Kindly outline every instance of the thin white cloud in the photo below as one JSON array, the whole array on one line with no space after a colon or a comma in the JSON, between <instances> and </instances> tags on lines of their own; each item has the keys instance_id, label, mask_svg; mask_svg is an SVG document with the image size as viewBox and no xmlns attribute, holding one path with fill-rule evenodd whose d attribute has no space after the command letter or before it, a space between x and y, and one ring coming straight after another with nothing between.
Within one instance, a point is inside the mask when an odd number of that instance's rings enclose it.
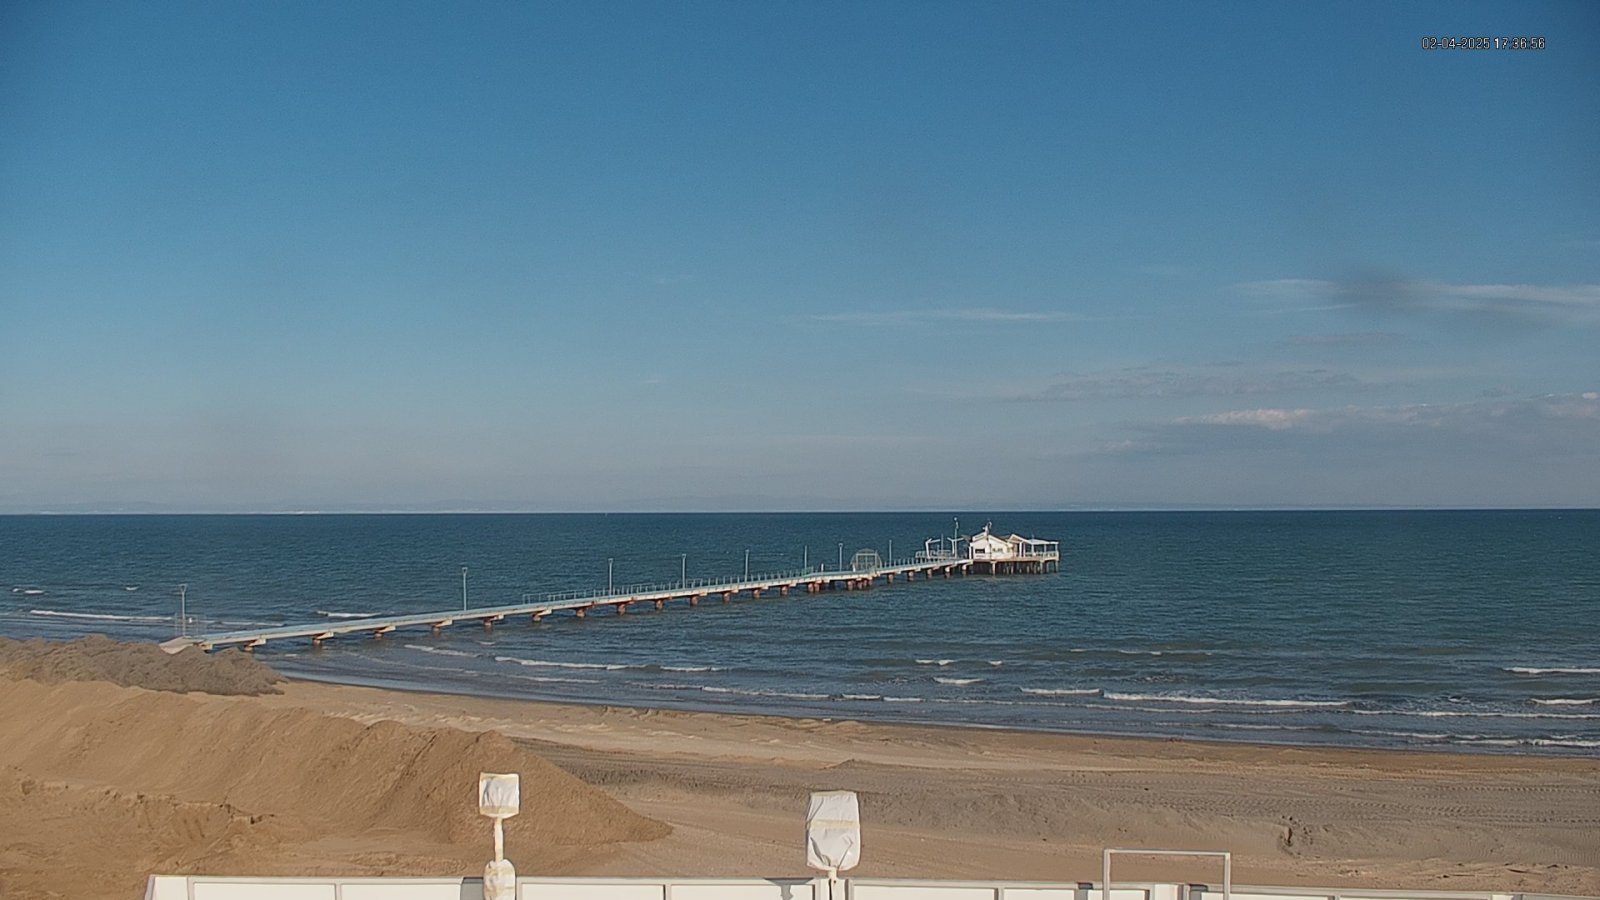
<instances>
[{"instance_id":1,"label":"thin white cloud","mask_svg":"<svg viewBox=\"0 0 1600 900\"><path fill-rule=\"evenodd\" d=\"M890 310L863 310L810 315L809 320L820 322L875 325L945 322L1012 323L1018 324L1097 321L1098 317L1062 311L1012 310L983 307L963 307Z\"/></svg>"},{"instance_id":2,"label":"thin white cloud","mask_svg":"<svg viewBox=\"0 0 1600 900\"><path fill-rule=\"evenodd\" d=\"M1064 373L1042 389L1009 395L1002 399L1039 402L1067 402L1098 399L1150 399L1205 396L1235 396L1335 390L1355 391L1376 389L1387 384L1345 372L1321 368L1312 369L1259 371L1233 365L1169 368L1139 367L1092 373Z\"/></svg>"},{"instance_id":3,"label":"thin white cloud","mask_svg":"<svg viewBox=\"0 0 1600 900\"><path fill-rule=\"evenodd\" d=\"M1425 429L1437 431L1468 432L1505 428L1508 432L1535 422L1600 423L1600 392L1590 391L1581 393L1544 395L1517 399L1491 398L1448 404L1417 404L1375 407L1350 406L1331 409L1304 409L1268 408L1231 411L1173 419L1166 427L1212 426L1323 433L1376 427Z\"/></svg>"},{"instance_id":4,"label":"thin white cloud","mask_svg":"<svg viewBox=\"0 0 1600 900\"><path fill-rule=\"evenodd\" d=\"M1503 315L1600 325L1600 284L1547 285L1524 283L1498 283L1464 284L1401 278L1382 278L1342 281L1296 278L1238 283L1235 288L1246 295L1294 305L1299 309L1364 308L1389 311Z\"/></svg>"},{"instance_id":5,"label":"thin white cloud","mask_svg":"<svg viewBox=\"0 0 1600 900\"><path fill-rule=\"evenodd\" d=\"M1258 427L1273 430L1286 430L1311 421L1317 414L1311 409L1266 409L1240 410L1206 415L1178 418L1174 424L1185 425L1193 424Z\"/></svg>"},{"instance_id":6,"label":"thin white cloud","mask_svg":"<svg viewBox=\"0 0 1600 900\"><path fill-rule=\"evenodd\" d=\"M1374 346L1399 343L1405 340L1403 335L1392 332L1346 332L1340 333L1306 334L1291 335L1280 342L1281 346L1294 347L1324 347L1333 348Z\"/></svg>"}]
</instances>

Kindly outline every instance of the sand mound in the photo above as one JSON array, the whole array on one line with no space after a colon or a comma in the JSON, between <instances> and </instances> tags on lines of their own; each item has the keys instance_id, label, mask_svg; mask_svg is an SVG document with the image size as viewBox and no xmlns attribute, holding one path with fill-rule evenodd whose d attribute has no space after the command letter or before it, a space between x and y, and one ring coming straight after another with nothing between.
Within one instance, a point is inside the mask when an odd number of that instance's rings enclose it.
<instances>
[{"instance_id":1,"label":"sand mound","mask_svg":"<svg viewBox=\"0 0 1600 900\"><path fill-rule=\"evenodd\" d=\"M65 643L40 639L21 641L0 637L0 672L51 684L69 681L102 681L168 692L199 692L227 695L254 695L280 692L276 685L283 680L275 671L245 653L230 651L208 654L193 648L169 655L154 644L118 642L103 636L91 636Z\"/></svg>"},{"instance_id":2,"label":"sand mound","mask_svg":"<svg viewBox=\"0 0 1600 900\"><path fill-rule=\"evenodd\" d=\"M87 682L48 683L0 678L6 711L0 726L0 819L40 815L41 783L71 792L60 802L104 811L111 821L145 818L151 827L36 830L40 866L46 858L75 853L82 863L121 859L123 881L140 879L150 871L232 873L469 874L480 868L489 844L490 825L477 814L473 793L481 770L521 773L524 814L507 822L507 851L521 871L561 873L611 843L655 839L671 831L664 824L645 818L497 733L412 727L385 720L370 725L301 708L270 709L247 699L173 695ZM158 839L171 828L194 835L181 845L201 852L177 853ZM0 874L16 862L0 852Z\"/></svg>"}]
</instances>

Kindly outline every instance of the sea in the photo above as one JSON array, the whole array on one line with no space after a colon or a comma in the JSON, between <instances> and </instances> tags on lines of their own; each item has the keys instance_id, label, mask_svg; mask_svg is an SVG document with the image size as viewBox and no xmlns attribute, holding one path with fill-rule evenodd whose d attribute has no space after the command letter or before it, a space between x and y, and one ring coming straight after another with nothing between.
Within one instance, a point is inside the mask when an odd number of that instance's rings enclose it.
<instances>
[{"instance_id":1,"label":"sea","mask_svg":"<svg viewBox=\"0 0 1600 900\"><path fill-rule=\"evenodd\" d=\"M1062 570L1044 575L978 575L841 591L651 608L503 622L492 631L468 622L434 637L425 628L372 638L273 642L259 657L293 678L511 698L815 718L1305 745L1600 757L1600 510L1512 511L997 512L829 514L626 514L92 515L0 517L0 635L62 639L93 633L149 642L189 633L461 608L507 604L557 593L718 578L848 564L859 549L907 558L933 537L981 528L1061 541Z\"/></svg>"}]
</instances>

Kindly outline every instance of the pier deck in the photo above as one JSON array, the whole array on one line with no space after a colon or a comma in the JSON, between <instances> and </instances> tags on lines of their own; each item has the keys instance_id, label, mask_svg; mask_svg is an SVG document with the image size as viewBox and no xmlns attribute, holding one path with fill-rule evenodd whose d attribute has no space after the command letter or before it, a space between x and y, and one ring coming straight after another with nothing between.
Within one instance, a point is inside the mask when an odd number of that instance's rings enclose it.
<instances>
[{"instance_id":1,"label":"pier deck","mask_svg":"<svg viewBox=\"0 0 1600 900\"><path fill-rule=\"evenodd\" d=\"M965 575L983 562L962 558L923 559L862 569L820 569L784 574L713 581L690 580L676 585L634 588L613 593L597 592L546 596L538 600L506 605L352 619L176 637L160 645L172 653L192 645L207 651L234 645L249 650L277 640L310 639L314 645L338 636L369 635L379 638L400 629L429 628L437 635L443 628L463 622L479 622L487 630L499 622L526 615L534 623L556 612L570 611L581 617L598 608L625 615L632 606L647 603L660 610L669 602L684 601L691 607L712 596L729 603L736 594L747 593L756 599L771 591L786 597L792 589L814 593L829 589L864 590L877 581L913 580Z\"/></svg>"},{"instance_id":2,"label":"pier deck","mask_svg":"<svg viewBox=\"0 0 1600 900\"><path fill-rule=\"evenodd\" d=\"M445 628L461 622L478 622L487 630L508 619L527 615L533 624L554 613L569 611L581 619L597 608L625 615L635 604L649 604L659 611L672 601L686 601L690 607L713 595L726 604L743 592L756 599L773 590L783 597L800 588L811 594L825 590L858 590L871 587L879 579L891 584L899 577L907 581L966 575L974 571L995 574L1044 574L1060 566L1059 542L1014 536L999 538L987 526L974 537L930 538L922 551L909 559L883 561L874 549L858 550L848 568L816 567L794 572L710 581L685 579L673 584L628 587L620 591L594 591L544 595L535 601L532 594L524 594L522 603L421 613L370 617L175 637L159 645L172 654L194 645L206 651L229 646L252 650L274 640L307 639L317 646L332 638L349 635L370 635L376 639L401 629L429 627L436 636Z\"/></svg>"}]
</instances>

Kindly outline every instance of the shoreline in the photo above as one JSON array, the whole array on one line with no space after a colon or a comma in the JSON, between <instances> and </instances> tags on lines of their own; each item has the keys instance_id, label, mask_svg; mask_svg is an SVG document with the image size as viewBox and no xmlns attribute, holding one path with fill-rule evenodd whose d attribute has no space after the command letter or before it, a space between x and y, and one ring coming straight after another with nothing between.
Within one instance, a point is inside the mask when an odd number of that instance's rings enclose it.
<instances>
[{"instance_id":1,"label":"shoreline","mask_svg":"<svg viewBox=\"0 0 1600 900\"><path fill-rule=\"evenodd\" d=\"M597 709L613 708L696 715L765 718L784 721L852 722L875 727L945 729L1025 735L1055 736L1092 740L1195 744L1218 747L1246 747L1340 753L1407 754L1458 756L1471 758L1600 761L1600 750L1588 751L1577 749L1554 752L1530 752L1527 746L1480 746L1447 744L1415 746L1367 746L1336 743L1304 743L1291 740L1273 741L1244 737L1147 735L975 722L840 716L719 708L693 708L686 706L562 698L534 697L467 689L453 690L451 685L423 686L377 679L350 679L301 673L285 674L278 670L287 681L411 694L480 699L524 704Z\"/></svg>"},{"instance_id":2,"label":"shoreline","mask_svg":"<svg viewBox=\"0 0 1600 900\"><path fill-rule=\"evenodd\" d=\"M777 729L878 731L885 740L914 740L936 735L970 735L979 743L989 734L999 743L1062 744L1064 749L1088 750L1158 759L1190 759L1204 756L1225 759L1235 756L1259 757L1264 754L1341 757L1341 763L1412 772L1416 767L1405 763L1426 761L1454 768L1500 770L1526 762L1531 769L1564 769L1600 773L1600 756L1522 754L1512 751L1475 751L1458 748L1379 748L1278 743L1263 741L1090 733L954 722L889 721L722 710L694 710L675 707L525 698L403 686L354 684L335 680L284 675L288 695L297 695L300 685L371 693L360 700L383 702L388 694L427 699L429 707L484 705L507 708L503 711L539 710L545 718L539 721L574 721L590 715L597 721L619 717L693 721L702 719L727 725L761 725ZM334 698L316 697L319 704Z\"/></svg>"}]
</instances>

